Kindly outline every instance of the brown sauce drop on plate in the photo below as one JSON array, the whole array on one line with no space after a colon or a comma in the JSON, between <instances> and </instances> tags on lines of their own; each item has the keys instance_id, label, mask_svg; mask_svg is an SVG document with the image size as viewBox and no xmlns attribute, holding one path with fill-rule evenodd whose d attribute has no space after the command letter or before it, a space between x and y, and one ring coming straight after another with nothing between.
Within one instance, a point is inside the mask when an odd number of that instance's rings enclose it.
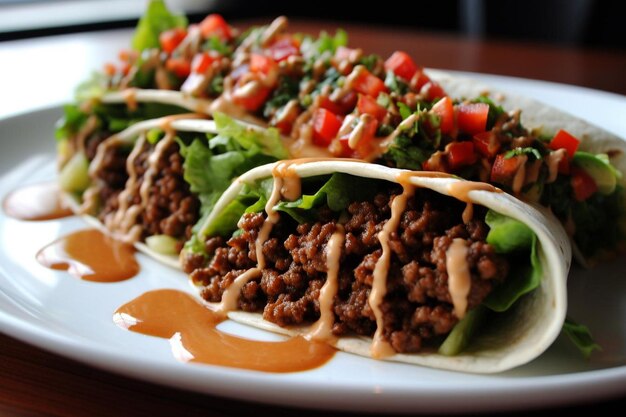
<instances>
[{"instance_id":1,"label":"brown sauce drop on plate","mask_svg":"<svg viewBox=\"0 0 626 417\"><path fill-rule=\"evenodd\" d=\"M5 197L2 206L5 213L9 216L20 220L33 221L38 221L49 220L67 217L73 214L69 208L64 206L61 200L61 193L57 184L53 182L28 185L13 191Z\"/></svg>"},{"instance_id":2,"label":"brown sauce drop on plate","mask_svg":"<svg viewBox=\"0 0 626 417\"><path fill-rule=\"evenodd\" d=\"M117 309L113 319L118 326L139 333L169 339L174 356L179 360L185 362L194 362L268 372L282 373L304 371L319 367L332 358L336 350L332 347L324 343L309 341L300 336L278 342L269 342L246 339L219 331L216 327L222 320L222 316L199 303L191 295L177 290L165 289L147 292Z\"/></svg>"},{"instance_id":3,"label":"brown sauce drop on plate","mask_svg":"<svg viewBox=\"0 0 626 417\"><path fill-rule=\"evenodd\" d=\"M139 265L134 256L134 249L132 245L116 240L95 229L88 229L74 232L55 241L42 248L36 255L37 261L48 268L59 270L65 270L72 275L84 280L100 282L114 282L121 281L131 278L139 272Z\"/></svg>"}]
</instances>

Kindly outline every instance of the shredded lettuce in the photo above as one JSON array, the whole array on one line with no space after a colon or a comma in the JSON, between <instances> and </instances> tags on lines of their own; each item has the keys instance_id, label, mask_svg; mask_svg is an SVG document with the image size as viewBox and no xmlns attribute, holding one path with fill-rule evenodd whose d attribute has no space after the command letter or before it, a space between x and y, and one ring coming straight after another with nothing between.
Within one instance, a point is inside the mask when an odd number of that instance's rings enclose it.
<instances>
[{"instance_id":1,"label":"shredded lettuce","mask_svg":"<svg viewBox=\"0 0 626 417\"><path fill-rule=\"evenodd\" d=\"M594 350L603 350L600 346L594 342L591 334L589 330L586 326L579 324L568 318L563 325L562 332L569 337L569 338L579 350L584 357L588 359Z\"/></svg>"},{"instance_id":2,"label":"shredded lettuce","mask_svg":"<svg viewBox=\"0 0 626 417\"><path fill-rule=\"evenodd\" d=\"M151 0L144 15L140 18L132 40L132 48L138 51L142 51L146 49L159 47L159 37L160 33L173 28L187 26L187 18L183 15L175 15L169 11L163 0Z\"/></svg>"}]
</instances>

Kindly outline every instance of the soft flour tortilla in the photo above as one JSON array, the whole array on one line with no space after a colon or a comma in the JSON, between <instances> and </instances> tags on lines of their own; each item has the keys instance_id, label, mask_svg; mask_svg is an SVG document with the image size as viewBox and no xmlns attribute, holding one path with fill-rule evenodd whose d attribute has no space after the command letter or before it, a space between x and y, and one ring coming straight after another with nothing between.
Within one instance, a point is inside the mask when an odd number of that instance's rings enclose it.
<instances>
[{"instance_id":1,"label":"soft flour tortilla","mask_svg":"<svg viewBox=\"0 0 626 417\"><path fill-rule=\"evenodd\" d=\"M545 214L505 193L473 190L468 193L471 201L527 224L537 236L539 244L539 256L543 271L541 286L531 294L523 297L508 311L488 325L462 354L451 357L434 353L420 354L398 354L384 359L450 370L480 373L491 373L503 371L526 363L537 357L548 348L559 334L564 321L567 308L566 291L566 280L571 258L571 248L567 237L558 221L549 214ZM359 176L396 182L396 176L405 171L355 161L339 160L311 161L302 160L289 162L293 170L302 178L339 172ZM208 220L207 224L238 195L244 184L270 177L275 163L253 169L239 178L221 197ZM235 311L229 313L230 319L253 326L289 335L306 333L307 328L283 328L262 319L261 315ZM445 195L451 195L447 188L452 184L463 180L452 178L412 177L411 181L415 186L430 189ZM370 357L370 338L342 337L336 341L336 347L344 351Z\"/></svg>"}]
</instances>

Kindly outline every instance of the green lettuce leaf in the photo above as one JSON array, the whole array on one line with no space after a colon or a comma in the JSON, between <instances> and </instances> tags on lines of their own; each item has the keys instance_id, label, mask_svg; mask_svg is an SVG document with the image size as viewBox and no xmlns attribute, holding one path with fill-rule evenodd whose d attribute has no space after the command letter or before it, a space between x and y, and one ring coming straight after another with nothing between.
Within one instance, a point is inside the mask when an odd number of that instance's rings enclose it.
<instances>
[{"instance_id":1,"label":"green lettuce leaf","mask_svg":"<svg viewBox=\"0 0 626 417\"><path fill-rule=\"evenodd\" d=\"M502 312L507 310L522 296L536 289L540 284L543 271L537 252L537 240L536 236L529 227L519 221L489 210L485 219L490 228L486 243L493 245L497 253L506 253L530 251L530 264L524 263L512 266L507 280L496 288L487 298L483 304L490 309L497 312Z\"/></svg>"},{"instance_id":2,"label":"green lettuce leaf","mask_svg":"<svg viewBox=\"0 0 626 417\"><path fill-rule=\"evenodd\" d=\"M479 306L472 310L468 311L466 315L458 322L440 346L438 352L443 355L448 356L453 356L462 352L469 344L473 336L480 327L484 320L487 311L483 306Z\"/></svg>"},{"instance_id":3,"label":"green lettuce leaf","mask_svg":"<svg viewBox=\"0 0 626 417\"><path fill-rule=\"evenodd\" d=\"M603 350L600 346L594 342L591 334L589 330L586 326L579 324L568 318L563 325L562 332L567 335L585 358L588 359L594 350Z\"/></svg>"},{"instance_id":4,"label":"green lettuce leaf","mask_svg":"<svg viewBox=\"0 0 626 417\"><path fill-rule=\"evenodd\" d=\"M253 129L237 122L233 119L226 115L218 112L214 114L214 119L216 123L219 134L233 139L242 148L248 150L259 148L260 152L278 159L285 159L289 158L289 154L282 141L279 131L274 128L259 130Z\"/></svg>"},{"instance_id":5,"label":"green lettuce leaf","mask_svg":"<svg viewBox=\"0 0 626 417\"><path fill-rule=\"evenodd\" d=\"M497 253L509 253L518 250L530 249L534 234L530 228L521 222L493 211L489 210L486 216L485 221L491 229L487 237L487 242L495 248Z\"/></svg>"},{"instance_id":6,"label":"green lettuce leaf","mask_svg":"<svg viewBox=\"0 0 626 417\"><path fill-rule=\"evenodd\" d=\"M269 178L252 184L245 184L238 196L231 202L206 226L202 232L202 236L218 236L228 237L234 233L237 229L237 224L242 215L247 212L257 212L263 209L271 193L273 185L273 179Z\"/></svg>"},{"instance_id":7,"label":"green lettuce leaf","mask_svg":"<svg viewBox=\"0 0 626 417\"><path fill-rule=\"evenodd\" d=\"M313 194L304 194L295 201L287 202L283 201L275 206L275 210L284 212L300 223L315 219L316 214L314 209L325 204L333 211L340 212L346 208L350 202L371 200L380 188L380 181L350 175L342 173L335 173Z\"/></svg>"},{"instance_id":8,"label":"green lettuce leaf","mask_svg":"<svg viewBox=\"0 0 626 417\"><path fill-rule=\"evenodd\" d=\"M182 15L175 15L169 11L163 0L151 0L145 13L139 21L132 40L132 48L138 51L142 51L146 49L159 47L159 37L160 33L173 28L187 26L187 19Z\"/></svg>"}]
</instances>

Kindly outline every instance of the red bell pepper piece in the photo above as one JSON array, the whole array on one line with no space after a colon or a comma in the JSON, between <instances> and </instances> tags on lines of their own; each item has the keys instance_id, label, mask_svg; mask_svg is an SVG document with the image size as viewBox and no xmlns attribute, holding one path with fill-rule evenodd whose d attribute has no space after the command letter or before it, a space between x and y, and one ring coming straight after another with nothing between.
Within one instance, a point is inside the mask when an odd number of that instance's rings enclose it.
<instances>
[{"instance_id":1,"label":"red bell pepper piece","mask_svg":"<svg viewBox=\"0 0 626 417\"><path fill-rule=\"evenodd\" d=\"M355 79L353 85L353 89L359 93L371 96L375 98L382 92L387 92L388 90L384 83L384 81L373 75L368 70L364 69Z\"/></svg>"},{"instance_id":2,"label":"red bell pepper piece","mask_svg":"<svg viewBox=\"0 0 626 417\"><path fill-rule=\"evenodd\" d=\"M195 55L192 61L191 68L194 73L198 73L203 74L209 67L217 58L213 56L206 52L202 52Z\"/></svg>"},{"instance_id":3,"label":"red bell pepper piece","mask_svg":"<svg viewBox=\"0 0 626 417\"><path fill-rule=\"evenodd\" d=\"M315 109L313 116L313 143L318 146L323 147L327 147L336 136L342 124L342 120L329 110L322 108Z\"/></svg>"},{"instance_id":4,"label":"red bell pepper piece","mask_svg":"<svg viewBox=\"0 0 626 417\"><path fill-rule=\"evenodd\" d=\"M551 150L565 149L567 153L569 158L573 158L573 157L577 150L580 142L578 139L566 131L561 129L556 134L548 146Z\"/></svg>"},{"instance_id":5,"label":"red bell pepper piece","mask_svg":"<svg viewBox=\"0 0 626 417\"><path fill-rule=\"evenodd\" d=\"M486 131L488 132L482 132L474 135L472 139L476 149L480 154L489 158L493 158L498 152L500 148L500 143L496 140L492 140L493 133Z\"/></svg>"},{"instance_id":6,"label":"red bell pepper piece","mask_svg":"<svg viewBox=\"0 0 626 417\"><path fill-rule=\"evenodd\" d=\"M189 61L185 59L181 58L170 58L166 61L165 66L166 70L170 71L180 78L186 78L191 72L191 65Z\"/></svg>"},{"instance_id":7,"label":"red bell pepper piece","mask_svg":"<svg viewBox=\"0 0 626 417\"><path fill-rule=\"evenodd\" d=\"M237 104L247 110L252 112L256 112L265 102L272 90L268 87L260 85L253 93L240 94L242 88L245 88L245 83L244 86L237 87L233 93L232 98L233 103Z\"/></svg>"},{"instance_id":8,"label":"red bell pepper piece","mask_svg":"<svg viewBox=\"0 0 626 417\"><path fill-rule=\"evenodd\" d=\"M468 165L474 164L478 158L475 152L473 143L469 141L465 141L461 142L453 142L446 146L447 159L451 169L455 170Z\"/></svg>"},{"instance_id":9,"label":"red bell pepper piece","mask_svg":"<svg viewBox=\"0 0 626 417\"><path fill-rule=\"evenodd\" d=\"M340 157L353 158L365 158L371 153L378 126L378 120L373 119L368 123L367 123L354 149L350 148L349 143L349 139L350 135L345 135L338 139L341 146L341 152Z\"/></svg>"},{"instance_id":10,"label":"red bell pepper piece","mask_svg":"<svg viewBox=\"0 0 626 417\"><path fill-rule=\"evenodd\" d=\"M450 134L454 130L455 120L455 116L452 101L449 97L446 96L440 100L432 107L431 111L435 114L440 117L440 130L442 134Z\"/></svg>"},{"instance_id":11,"label":"red bell pepper piece","mask_svg":"<svg viewBox=\"0 0 626 417\"><path fill-rule=\"evenodd\" d=\"M468 103L466 104L459 104L456 109L457 111L457 124L459 131L473 135L486 131L487 120L489 111L489 105L485 103Z\"/></svg>"},{"instance_id":12,"label":"red bell pepper piece","mask_svg":"<svg viewBox=\"0 0 626 417\"><path fill-rule=\"evenodd\" d=\"M360 114L368 114L372 116L380 122L384 119L387 114L387 110L383 107L378 104L376 100L372 97L359 94L357 104L357 108Z\"/></svg>"},{"instance_id":13,"label":"red bell pepper piece","mask_svg":"<svg viewBox=\"0 0 626 417\"><path fill-rule=\"evenodd\" d=\"M270 57L261 54L257 54L253 53L250 58L250 71L255 72L262 73L268 75L272 71L277 68L276 62Z\"/></svg>"},{"instance_id":14,"label":"red bell pepper piece","mask_svg":"<svg viewBox=\"0 0 626 417\"><path fill-rule=\"evenodd\" d=\"M167 53L171 54L187 35L186 29L182 28L173 28L160 33L159 38L160 45L162 50Z\"/></svg>"},{"instance_id":15,"label":"red bell pepper piece","mask_svg":"<svg viewBox=\"0 0 626 417\"><path fill-rule=\"evenodd\" d=\"M524 161L518 156L514 156L509 158L505 158L503 153L496 156L492 168L490 178L492 182L503 184L510 184L520 165Z\"/></svg>"},{"instance_id":16,"label":"red bell pepper piece","mask_svg":"<svg viewBox=\"0 0 626 417\"><path fill-rule=\"evenodd\" d=\"M204 38L209 38L213 36L216 36L223 41L228 41L232 39L232 32L230 26L226 22L222 16L218 14L210 14L199 24L200 30Z\"/></svg>"},{"instance_id":17,"label":"red bell pepper piece","mask_svg":"<svg viewBox=\"0 0 626 417\"><path fill-rule=\"evenodd\" d=\"M407 53L402 51L396 51L386 60L384 66L386 71L392 71L396 75L408 81L412 78L414 74L418 71L418 67Z\"/></svg>"},{"instance_id":18,"label":"red bell pepper piece","mask_svg":"<svg viewBox=\"0 0 626 417\"><path fill-rule=\"evenodd\" d=\"M424 95L425 99L429 101L433 101L446 96L446 94L444 90L438 82L428 80L420 89L420 94Z\"/></svg>"}]
</instances>

